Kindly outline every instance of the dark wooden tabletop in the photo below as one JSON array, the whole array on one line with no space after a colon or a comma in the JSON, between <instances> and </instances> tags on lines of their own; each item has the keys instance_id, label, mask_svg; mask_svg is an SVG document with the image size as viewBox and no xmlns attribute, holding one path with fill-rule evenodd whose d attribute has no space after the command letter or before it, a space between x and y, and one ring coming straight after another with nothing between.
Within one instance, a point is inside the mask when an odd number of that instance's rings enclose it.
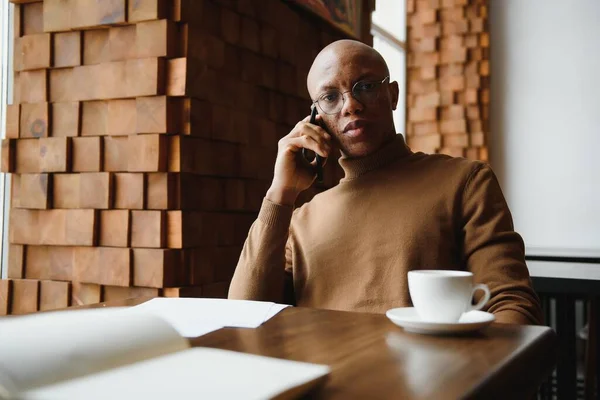
<instances>
[{"instance_id":1,"label":"dark wooden tabletop","mask_svg":"<svg viewBox=\"0 0 600 400\"><path fill-rule=\"evenodd\" d=\"M287 308L257 329L225 328L191 340L191 345L225 349L285 359L330 365L332 373L324 385L311 393L311 398L379 398L394 399L525 398L530 399L540 383L554 368L556 356L556 335L550 328L538 326L520 326L493 324L480 333L453 337L429 336L407 333L392 323L384 315L301 308ZM109 306L136 305L148 299L142 298L102 305Z\"/></svg>"}]
</instances>

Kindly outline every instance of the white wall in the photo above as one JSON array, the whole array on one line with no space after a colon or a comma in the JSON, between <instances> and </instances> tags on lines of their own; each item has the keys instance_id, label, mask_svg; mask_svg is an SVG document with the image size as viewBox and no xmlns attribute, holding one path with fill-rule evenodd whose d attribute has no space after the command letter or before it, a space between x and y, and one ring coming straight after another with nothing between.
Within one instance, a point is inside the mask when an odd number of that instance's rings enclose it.
<instances>
[{"instance_id":1,"label":"white wall","mask_svg":"<svg viewBox=\"0 0 600 400\"><path fill-rule=\"evenodd\" d=\"M490 0L491 59L491 163L500 180L515 221L516 230L522 234L528 247L600 249L600 0Z\"/></svg>"}]
</instances>

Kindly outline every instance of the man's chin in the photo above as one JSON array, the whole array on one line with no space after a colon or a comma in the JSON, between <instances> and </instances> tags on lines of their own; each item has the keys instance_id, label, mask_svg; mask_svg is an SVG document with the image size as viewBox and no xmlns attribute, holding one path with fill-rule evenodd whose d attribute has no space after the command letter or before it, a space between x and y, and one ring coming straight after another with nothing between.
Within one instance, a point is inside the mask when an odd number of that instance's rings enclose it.
<instances>
[{"instance_id":1,"label":"man's chin","mask_svg":"<svg viewBox=\"0 0 600 400\"><path fill-rule=\"evenodd\" d=\"M358 141L351 143L346 143L342 151L347 158L359 158L366 157L376 152L381 147L379 143L375 143L372 141Z\"/></svg>"}]
</instances>

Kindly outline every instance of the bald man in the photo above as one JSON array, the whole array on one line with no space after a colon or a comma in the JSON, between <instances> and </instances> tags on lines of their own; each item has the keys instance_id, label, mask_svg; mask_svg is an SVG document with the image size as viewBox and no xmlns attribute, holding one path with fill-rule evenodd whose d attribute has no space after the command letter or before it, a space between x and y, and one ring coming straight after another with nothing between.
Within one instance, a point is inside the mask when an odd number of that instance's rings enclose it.
<instances>
[{"instance_id":1,"label":"bald man","mask_svg":"<svg viewBox=\"0 0 600 400\"><path fill-rule=\"evenodd\" d=\"M467 270L473 272L475 282L488 284L492 295L484 309L495 314L497 323L537 324L541 322L541 311L538 298L532 288L524 257L523 241L513 228L512 218L496 178L487 164L452 157L411 152L394 127L392 112L396 109L399 93L398 83L390 81L388 68L381 55L372 48L359 42L344 40L332 43L321 51L314 61L307 78L308 91L318 110L317 124L309 124L309 116L298 123L289 134L280 140L272 184L265 196L258 218L252 226L240 257L229 291L229 298L287 302L300 306L341 310L382 313L390 308L411 306L406 272L416 269ZM314 167L302 159L302 149L307 148L324 157L331 156L333 144L341 150L340 164L346 174L338 185L316 196L297 210L294 205L298 195L311 186L316 177Z\"/></svg>"}]
</instances>

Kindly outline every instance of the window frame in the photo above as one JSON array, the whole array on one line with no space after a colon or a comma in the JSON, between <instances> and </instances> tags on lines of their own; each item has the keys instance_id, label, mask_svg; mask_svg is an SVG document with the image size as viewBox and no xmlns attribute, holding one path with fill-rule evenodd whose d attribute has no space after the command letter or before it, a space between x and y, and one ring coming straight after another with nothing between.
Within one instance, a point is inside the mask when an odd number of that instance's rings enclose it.
<instances>
[{"instance_id":1,"label":"window frame","mask_svg":"<svg viewBox=\"0 0 600 400\"><path fill-rule=\"evenodd\" d=\"M403 120L403 126L396 126L396 129L401 131L400 133L406 138L406 134L407 112L406 112L408 96L407 95L407 58L408 54L407 50L407 42L385 28L381 25L374 21L373 16L371 16L371 27L370 32L373 37L373 46L375 46L375 40L381 40L393 48L404 57L404 63L403 90L401 90L397 109L403 109L404 111L402 116ZM407 24L406 13L400 17L404 18L404 37L407 37ZM377 0L375 0L375 12L377 12Z\"/></svg>"},{"instance_id":2,"label":"window frame","mask_svg":"<svg viewBox=\"0 0 600 400\"><path fill-rule=\"evenodd\" d=\"M0 47L1 51L0 78L0 138L6 139L6 114L7 104L12 103L13 67L13 52L14 34L13 30L15 6L7 0L0 0ZM0 212L0 228L2 232L2 240L0 244L1 263L0 264L0 277L3 279L7 278L8 264L9 236L8 224L10 217L10 203L11 175L6 173L0 173L0 204L2 208Z\"/></svg>"},{"instance_id":3,"label":"window frame","mask_svg":"<svg viewBox=\"0 0 600 400\"><path fill-rule=\"evenodd\" d=\"M386 41L387 42L398 50L406 54L407 48L406 42L399 39L390 32L378 24L372 21L371 26L371 33L373 36Z\"/></svg>"}]
</instances>

